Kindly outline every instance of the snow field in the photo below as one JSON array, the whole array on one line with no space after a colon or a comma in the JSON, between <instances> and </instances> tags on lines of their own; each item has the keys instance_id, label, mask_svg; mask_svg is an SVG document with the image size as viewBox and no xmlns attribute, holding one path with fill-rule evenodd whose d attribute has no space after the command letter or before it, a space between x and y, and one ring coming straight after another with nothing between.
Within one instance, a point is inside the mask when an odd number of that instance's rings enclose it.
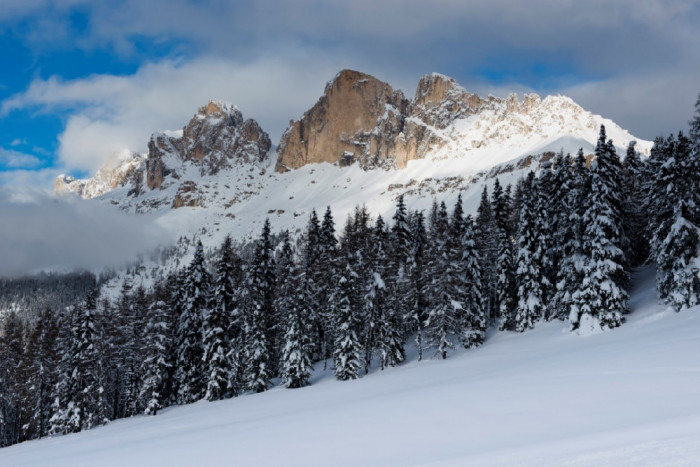
<instances>
[{"instance_id":1,"label":"snow field","mask_svg":"<svg viewBox=\"0 0 700 467\"><path fill-rule=\"evenodd\" d=\"M141 416L115 421L106 426L73 435L28 442L0 450L0 466L79 466L306 465L442 465L559 465L699 465L700 459L700 306L677 314L657 304L652 271L646 270L632 296L633 311L626 324L616 330L583 337L565 331L565 322L544 323L524 334L491 332L485 344L475 350L453 352L448 359L416 361L415 349L409 349L408 363L384 371L374 370L359 380L338 382L319 363L310 387L293 390L277 387L265 393L166 409L154 417Z\"/></svg>"}]
</instances>

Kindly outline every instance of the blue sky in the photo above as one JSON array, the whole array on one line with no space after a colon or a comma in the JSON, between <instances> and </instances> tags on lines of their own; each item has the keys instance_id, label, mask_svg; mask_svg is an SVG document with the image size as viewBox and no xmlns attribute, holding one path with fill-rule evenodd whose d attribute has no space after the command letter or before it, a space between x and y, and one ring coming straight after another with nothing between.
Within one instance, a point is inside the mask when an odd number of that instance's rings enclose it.
<instances>
[{"instance_id":1,"label":"blue sky","mask_svg":"<svg viewBox=\"0 0 700 467\"><path fill-rule=\"evenodd\" d=\"M452 76L470 91L505 95L511 92L565 93L587 109L610 118L642 139L686 128L700 87L700 2L679 0L553 1L361 0L349 1L307 0L262 2L247 1L127 0L104 2L81 0L4 0L0 5L0 48L4 62L0 70L0 185L50 187L53 177L60 172L86 176L124 149L144 151L151 131L181 128L201 104L213 98L234 102L246 117L257 118L276 143L289 120L297 117L318 98L326 81L342 68L353 68L373 74L412 95L419 76L435 71Z\"/></svg>"}]
</instances>

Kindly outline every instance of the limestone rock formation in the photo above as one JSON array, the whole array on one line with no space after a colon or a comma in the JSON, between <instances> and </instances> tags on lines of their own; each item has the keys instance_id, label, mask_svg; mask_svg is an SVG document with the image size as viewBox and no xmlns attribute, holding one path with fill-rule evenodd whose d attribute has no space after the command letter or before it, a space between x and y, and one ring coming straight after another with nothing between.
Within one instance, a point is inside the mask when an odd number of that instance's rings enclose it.
<instances>
[{"instance_id":1,"label":"limestone rock formation","mask_svg":"<svg viewBox=\"0 0 700 467\"><path fill-rule=\"evenodd\" d=\"M279 156L276 169L280 171L298 168L309 163L327 162L348 165L360 159L364 166L389 157L394 154L394 140L403 129L404 115L409 102L400 91L394 91L390 85L364 73L350 70L343 70L326 86L324 94L311 109L304 114L301 119L293 123L283 135L280 143Z\"/></svg>"},{"instance_id":2,"label":"limestone rock formation","mask_svg":"<svg viewBox=\"0 0 700 467\"><path fill-rule=\"evenodd\" d=\"M168 175L175 179L179 178L177 167L183 162L191 162L199 167L201 176L214 175L222 169L228 169L237 164L245 164L263 159L271 147L271 140L254 119L244 120L240 111L234 106L213 101L199 109L197 113L183 129L180 134L170 134L158 133L153 135L149 141L146 174L147 184L150 190L162 188L164 180Z\"/></svg>"},{"instance_id":3,"label":"limestone rock formation","mask_svg":"<svg viewBox=\"0 0 700 467\"><path fill-rule=\"evenodd\" d=\"M504 99L488 96L483 98L462 88L454 79L435 73L424 76L419 80L414 98L409 100L399 91L369 75L351 70L343 70L327 85L323 95L298 121L291 122L278 147L277 171L282 172L312 163L327 162L343 166L357 162L364 168L404 168L408 161L430 157L462 157L475 150L498 146L517 148L526 138L531 145L538 139L545 141L557 136L596 134L601 119L584 110L567 97L549 96L543 100L537 94L526 94L521 102L514 93Z\"/></svg>"},{"instance_id":4,"label":"limestone rock formation","mask_svg":"<svg viewBox=\"0 0 700 467\"><path fill-rule=\"evenodd\" d=\"M229 170L243 172L264 159L271 148L271 140L254 119L244 120L242 114L235 106L212 101L200 109L181 131L153 134L148 144L148 154L142 155L132 153L127 157L110 163L98 171L94 177L84 180L79 180L63 175L56 179L54 189L55 193L73 192L84 198L98 197L118 187L127 187L124 198L114 203L130 205L140 212L167 206L174 208L204 206L204 192L211 186L196 183L195 179L214 177L221 171Z\"/></svg>"}]
</instances>

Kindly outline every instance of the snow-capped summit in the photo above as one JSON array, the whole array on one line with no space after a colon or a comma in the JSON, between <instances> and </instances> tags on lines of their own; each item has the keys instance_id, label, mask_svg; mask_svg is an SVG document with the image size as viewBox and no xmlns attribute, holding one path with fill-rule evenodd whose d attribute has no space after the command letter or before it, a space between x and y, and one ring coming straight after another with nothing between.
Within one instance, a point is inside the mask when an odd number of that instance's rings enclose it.
<instances>
[{"instance_id":1,"label":"snow-capped summit","mask_svg":"<svg viewBox=\"0 0 700 467\"><path fill-rule=\"evenodd\" d=\"M62 195L70 193L74 193L85 199L92 199L124 185L134 183L136 175L145 162L145 156L134 152L126 151L117 155L96 172L94 176L88 179L75 179L74 177L62 174L57 177L54 183L54 192L58 195Z\"/></svg>"},{"instance_id":2,"label":"snow-capped summit","mask_svg":"<svg viewBox=\"0 0 700 467\"><path fill-rule=\"evenodd\" d=\"M403 193L414 209L428 208L434 195L449 200L461 192L467 209L476 205L483 183L498 175L508 184L538 166L539 155L561 151L592 153L602 123L621 154L634 137L611 121L587 111L566 96L510 95L505 98L481 97L464 89L454 79L435 73L421 77L412 99L371 75L345 69L328 82L320 99L285 131L275 154L268 136L254 120L246 120L234 105L213 101L201 107L182 130L152 134L147 154L127 156L122 162L104 167L90 180L74 180L64 176L56 181L56 192L74 191L84 198L95 198L126 211L156 213L160 223L183 234L205 231L217 242L217 231L250 237L266 216L274 216L277 228L295 230L303 225L312 209L321 210L330 204L340 220L357 205L365 204L372 214L390 215L398 195ZM636 149L643 154L648 153L652 143L639 140Z\"/></svg>"},{"instance_id":3,"label":"snow-capped summit","mask_svg":"<svg viewBox=\"0 0 700 467\"><path fill-rule=\"evenodd\" d=\"M433 156L456 158L481 156L473 150L488 148L509 158L530 151L535 151L564 139L576 139L594 145L601 124L605 124L611 137L621 148L635 138L612 122L584 110L569 98L562 96L549 96L544 99L535 94L526 94L520 102L514 93L504 99L489 96L484 98L467 91L453 79L436 73L420 78L413 100L406 99L401 91L395 90L388 84L366 74L344 69L329 83L318 102L286 131L278 147L277 171L283 171L298 168L309 163L327 162L348 165L357 162L364 168L383 167L405 168L408 162ZM649 151L649 144L643 142L637 147L643 152Z\"/></svg>"}]
</instances>

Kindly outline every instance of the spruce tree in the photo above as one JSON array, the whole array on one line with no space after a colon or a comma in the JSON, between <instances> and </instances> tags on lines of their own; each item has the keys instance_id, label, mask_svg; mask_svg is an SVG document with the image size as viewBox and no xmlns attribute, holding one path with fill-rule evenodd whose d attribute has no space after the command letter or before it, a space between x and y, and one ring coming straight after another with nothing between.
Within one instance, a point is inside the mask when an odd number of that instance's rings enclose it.
<instances>
[{"instance_id":1,"label":"spruce tree","mask_svg":"<svg viewBox=\"0 0 700 467\"><path fill-rule=\"evenodd\" d=\"M177 347L176 377L178 384L178 404L184 404L194 402L204 397L206 389L204 374L202 333L204 316L208 313L209 299L209 292L211 279L206 267L202 242L198 241L192 261L187 269L184 296L177 331Z\"/></svg>"},{"instance_id":2,"label":"spruce tree","mask_svg":"<svg viewBox=\"0 0 700 467\"><path fill-rule=\"evenodd\" d=\"M651 235L651 255L655 260L657 268L657 288L662 299L677 311L698 304L697 275L692 269L698 255L698 224L700 220L700 210L694 195L700 182L700 156L690 140L680 133L677 140L671 136L665 141L658 141L652 152L653 158L650 163L656 170L650 177L647 188L647 202Z\"/></svg>"},{"instance_id":3,"label":"spruce tree","mask_svg":"<svg viewBox=\"0 0 700 467\"><path fill-rule=\"evenodd\" d=\"M155 415L165 404L166 400L167 380L171 366L169 355L172 338L170 322L167 310L167 305L164 300L167 294L164 286L158 284L148 308L146 319L144 347L143 351L144 357L141 370L143 381L140 391L141 406L145 415Z\"/></svg>"},{"instance_id":4,"label":"spruce tree","mask_svg":"<svg viewBox=\"0 0 700 467\"><path fill-rule=\"evenodd\" d=\"M257 243L252 262L248 285L250 295L246 317L246 366L245 377L247 390L259 393L265 391L269 386L273 373L272 362L274 358L273 347L278 329L274 307L275 267L271 240L269 219L266 219L260 238Z\"/></svg>"},{"instance_id":5,"label":"spruce tree","mask_svg":"<svg viewBox=\"0 0 700 467\"><path fill-rule=\"evenodd\" d=\"M456 266L454 252L449 245L449 225L446 207L444 201L431 217L431 239L427 269L429 279L426 283L426 294L429 310L426 322L428 346L436 349L436 353L443 359L447 358L448 349L454 348L453 340L458 331L459 322L457 318L463 306L459 300L459 271Z\"/></svg>"},{"instance_id":6,"label":"spruce tree","mask_svg":"<svg viewBox=\"0 0 700 467\"><path fill-rule=\"evenodd\" d=\"M696 151L700 151L700 95L699 93L694 107L695 111L694 116L688 123L690 127L689 137Z\"/></svg>"},{"instance_id":7,"label":"spruce tree","mask_svg":"<svg viewBox=\"0 0 700 467\"><path fill-rule=\"evenodd\" d=\"M542 278L540 284L543 309L543 318L549 320L553 318L551 299L554 292L554 285L556 278L556 271L554 262L556 247L553 237L553 229L558 224L557 215L561 209L559 206L561 195L559 191L561 187L555 185L555 180L550 161L545 161L540 177L535 179L533 193L537 200L534 216L535 222L535 239L532 259L536 262Z\"/></svg>"},{"instance_id":8,"label":"spruce tree","mask_svg":"<svg viewBox=\"0 0 700 467\"><path fill-rule=\"evenodd\" d=\"M649 245L646 236L646 226L647 220L643 208L644 204L643 181L643 169L641 160L635 148L636 141L631 141L628 146L624 162L622 176L624 192L623 197L623 226L627 240L625 247L625 254L630 267L636 267L644 263L649 253Z\"/></svg>"},{"instance_id":9,"label":"spruce tree","mask_svg":"<svg viewBox=\"0 0 700 467\"><path fill-rule=\"evenodd\" d=\"M326 330L324 326L322 309L324 296L322 290L328 278L323 275L324 271L321 267L321 227L315 210L313 209L304 235L302 247L302 261L304 269L304 280L299 285L303 287L304 300L309 308L311 324L314 333L313 344L315 344L314 353L315 358L320 359L325 354L323 346Z\"/></svg>"},{"instance_id":10,"label":"spruce tree","mask_svg":"<svg viewBox=\"0 0 700 467\"><path fill-rule=\"evenodd\" d=\"M558 224L556 236L558 240L559 264L557 271L554 295L552 299L552 316L562 320L568 320L574 305L573 297L578 290L583 279L582 274L582 261L583 213L587 202L588 180L588 172L582 150L579 153L567 183L562 188L562 216Z\"/></svg>"},{"instance_id":11,"label":"spruce tree","mask_svg":"<svg viewBox=\"0 0 700 467\"><path fill-rule=\"evenodd\" d=\"M70 321L70 328L62 360L62 371L57 388L58 394L54 403L54 411L50 422L50 434L62 434L76 432L106 423L102 400L104 389L99 386L100 373L95 343L98 290L93 290L86 297L83 303L74 308Z\"/></svg>"},{"instance_id":12,"label":"spruce tree","mask_svg":"<svg viewBox=\"0 0 700 467\"><path fill-rule=\"evenodd\" d=\"M394 263L389 258L386 250L389 245L388 234L384 227L382 219L379 215L375 228L373 241L371 274L368 292L368 297L376 313L376 349L379 354L380 368L393 367L405 360L405 354L403 342L402 315L403 305L390 299L392 293L397 290L389 283ZM392 283L396 283L395 278L391 278Z\"/></svg>"},{"instance_id":13,"label":"spruce tree","mask_svg":"<svg viewBox=\"0 0 700 467\"><path fill-rule=\"evenodd\" d=\"M227 236L222 244L213 287L213 300L210 307L205 312L203 323L203 353L204 375L206 382L206 389L205 396L209 401L217 400L236 394L237 365L238 361L236 352L232 347L237 344L236 337L238 329L232 331L232 327L240 325L239 320L236 296L236 275L235 254L230 236Z\"/></svg>"},{"instance_id":14,"label":"spruce tree","mask_svg":"<svg viewBox=\"0 0 700 467\"><path fill-rule=\"evenodd\" d=\"M326 367L326 362L332 358L334 343L334 336L333 313L331 303L331 298L334 291L337 276L338 258L338 251L337 240L335 234L335 225L330 206L328 206L322 222L318 247L319 251L318 272L319 277L325 278L317 284L319 286L317 290L318 296L317 303L319 307L318 312L322 319L323 327L323 335L321 343L322 357L324 360L324 370Z\"/></svg>"},{"instance_id":15,"label":"spruce tree","mask_svg":"<svg viewBox=\"0 0 700 467\"><path fill-rule=\"evenodd\" d=\"M34 427L33 438L42 438L48 434L49 420L51 416L52 390L56 383L57 373L59 363L57 346L58 330L58 323L54 314L50 309L44 309L39 316L34 329L30 335L29 350L30 362L30 378L28 382L29 386L33 388L32 397L28 402Z\"/></svg>"},{"instance_id":16,"label":"spruce tree","mask_svg":"<svg viewBox=\"0 0 700 467\"><path fill-rule=\"evenodd\" d=\"M482 267L483 273L481 278L483 290L483 305L485 308L488 319L495 319L497 313L496 284L497 272L495 267L497 250L497 242L496 225L492 205L488 195L487 186L484 185L479 206L477 212L474 236L478 255L482 262ZM498 207L503 210L503 205Z\"/></svg>"},{"instance_id":17,"label":"spruce tree","mask_svg":"<svg viewBox=\"0 0 700 467\"><path fill-rule=\"evenodd\" d=\"M358 291L357 276L348 263L341 273L335 295L333 299L333 307L335 331L334 352L334 374L338 380L358 379L362 364L362 348L358 334L359 329L361 325L359 305L357 301Z\"/></svg>"},{"instance_id":18,"label":"spruce tree","mask_svg":"<svg viewBox=\"0 0 700 467\"><path fill-rule=\"evenodd\" d=\"M500 320L500 330L515 330L515 314L517 302L517 289L516 285L512 243L503 229L499 229L498 240L498 254L496 262L497 280L497 293L498 313Z\"/></svg>"},{"instance_id":19,"label":"spruce tree","mask_svg":"<svg viewBox=\"0 0 700 467\"><path fill-rule=\"evenodd\" d=\"M419 211L413 214L411 224L411 252L408 265L408 276L409 280L407 297L408 309L405 319L409 330L416 333L415 341L418 351L418 361L422 360L424 343L423 338L425 322L427 318L428 303L425 295L426 289L425 250L427 246L427 242L423 212Z\"/></svg>"},{"instance_id":20,"label":"spruce tree","mask_svg":"<svg viewBox=\"0 0 700 467\"><path fill-rule=\"evenodd\" d=\"M22 396L24 392L24 377L22 369L24 342L24 324L15 311L10 311L2 320L0 328L0 447L8 446L23 441L22 428L26 418L26 409L23 403Z\"/></svg>"},{"instance_id":21,"label":"spruce tree","mask_svg":"<svg viewBox=\"0 0 700 467\"><path fill-rule=\"evenodd\" d=\"M460 328L460 338L462 345L466 348L472 348L480 345L484 342L487 323L487 310L482 297L481 264L474 236L474 228L471 216L467 216L464 222L463 247L461 260L464 272L463 277L462 304Z\"/></svg>"},{"instance_id":22,"label":"spruce tree","mask_svg":"<svg viewBox=\"0 0 700 467\"><path fill-rule=\"evenodd\" d=\"M628 310L628 297L625 287L627 283L627 274L624 267L625 260L622 248L623 242L621 207L620 163L611 141L606 142L605 127L601 126L600 134L596 149L596 158L591 170L591 188L587 202L587 209L584 215L583 254L583 279L579 289L574 295L575 304L571 311L570 322L573 330L581 329L585 332L600 329L609 329L622 325L623 316Z\"/></svg>"},{"instance_id":23,"label":"spruce tree","mask_svg":"<svg viewBox=\"0 0 700 467\"><path fill-rule=\"evenodd\" d=\"M514 330L520 332L533 328L536 321L544 315L543 284L546 280L542 270L541 256L542 252L538 229L539 225L537 209L538 205L538 197L534 174L530 172L527 177L521 184L520 193L521 199L519 228L517 241L516 276L518 287L518 304L516 309Z\"/></svg>"},{"instance_id":24,"label":"spruce tree","mask_svg":"<svg viewBox=\"0 0 700 467\"><path fill-rule=\"evenodd\" d=\"M284 317L285 330L281 357L280 370L283 384L288 388L299 388L307 385L309 381L313 367L311 361L312 348L311 327L311 312L303 282L307 280L305 271L296 265L289 237L288 231L284 237L278 268L280 276L285 278L280 284L275 303L279 314Z\"/></svg>"}]
</instances>

